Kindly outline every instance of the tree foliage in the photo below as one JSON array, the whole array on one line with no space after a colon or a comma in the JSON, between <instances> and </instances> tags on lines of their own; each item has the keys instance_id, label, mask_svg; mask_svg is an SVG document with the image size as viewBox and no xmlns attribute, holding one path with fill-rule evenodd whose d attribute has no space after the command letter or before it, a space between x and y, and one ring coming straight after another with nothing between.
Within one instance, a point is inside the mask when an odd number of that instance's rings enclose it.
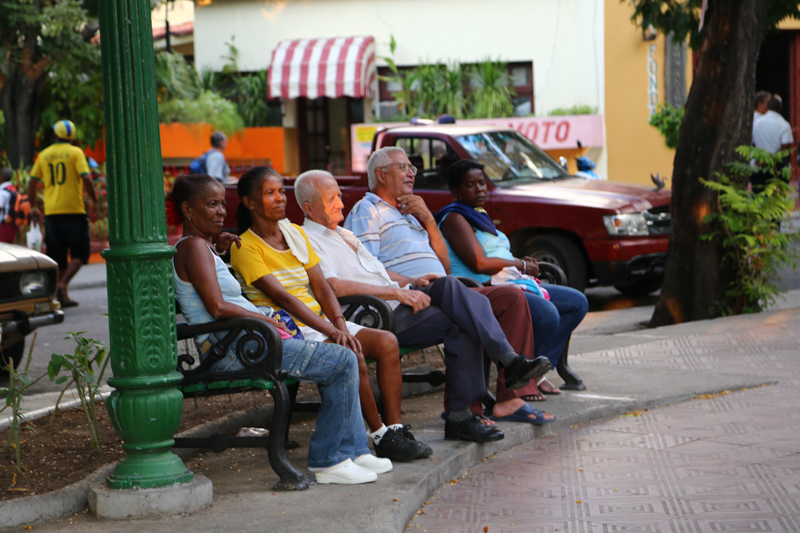
<instances>
[{"instance_id":1,"label":"tree foliage","mask_svg":"<svg viewBox=\"0 0 800 533\"><path fill-rule=\"evenodd\" d=\"M98 138L102 125L100 69L100 50L90 41L97 30L97 23L79 0L0 0L0 104L5 120L5 142L11 164L16 168L32 164L37 132L48 133L41 139L45 145L50 139L49 126L59 118L71 118L79 127L79 139L90 142Z\"/></svg>"},{"instance_id":2,"label":"tree foliage","mask_svg":"<svg viewBox=\"0 0 800 533\"><path fill-rule=\"evenodd\" d=\"M691 48L696 51L700 49L704 32L700 29L700 18L702 11L702 0L620 0L626 1L633 6L634 12L631 18L637 25L646 28L651 25L656 29L666 34L672 32L676 42L684 41L688 37ZM790 17L800 18L800 4L795 0L761 0L769 3L766 21L765 30L772 30L783 20ZM707 27L706 20L703 27Z\"/></svg>"}]
</instances>

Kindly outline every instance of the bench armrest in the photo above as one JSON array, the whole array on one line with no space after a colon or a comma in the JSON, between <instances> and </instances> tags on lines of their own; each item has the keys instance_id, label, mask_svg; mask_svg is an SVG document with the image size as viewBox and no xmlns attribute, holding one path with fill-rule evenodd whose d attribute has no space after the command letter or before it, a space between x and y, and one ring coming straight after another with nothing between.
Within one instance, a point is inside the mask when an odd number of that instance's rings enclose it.
<instances>
[{"instance_id":1,"label":"bench armrest","mask_svg":"<svg viewBox=\"0 0 800 533\"><path fill-rule=\"evenodd\" d=\"M199 367L192 369L182 368L183 358L179 362L178 369L184 376L184 381L193 381L203 375L214 362L224 356L228 348L240 333L246 333L237 346L237 358L241 361L247 372L256 369L263 371L265 377L273 380L284 379L286 372L281 369L282 357L282 342L276 329L265 321L248 317L242 317L201 324L191 325L183 323L177 325L177 339L182 340L192 338L198 335L224 331L228 332L222 340L211 348L209 354ZM256 349L247 349L248 340L255 342ZM257 360L266 350L266 357L261 361Z\"/></svg>"},{"instance_id":2,"label":"bench armrest","mask_svg":"<svg viewBox=\"0 0 800 533\"><path fill-rule=\"evenodd\" d=\"M343 315L346 320L350 321L362 326L394 332L395 328L395 320L393 311L387 302L377 297L369 295L355 295L351 296L345 296L338 299L339 303L343 310Z\"/></svg>"}]
</instances>

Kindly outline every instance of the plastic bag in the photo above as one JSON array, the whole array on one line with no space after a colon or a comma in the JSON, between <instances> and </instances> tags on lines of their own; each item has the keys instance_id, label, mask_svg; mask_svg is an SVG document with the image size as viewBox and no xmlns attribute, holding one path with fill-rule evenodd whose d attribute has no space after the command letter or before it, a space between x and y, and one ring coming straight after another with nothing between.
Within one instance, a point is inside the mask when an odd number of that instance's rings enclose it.
<instances>
[{"instance_id":1,"label":"plastic bag","mask_svg":"<svg viewBox=\"0 0 800 533\"><path fill-rule=\"evenodd\" d=\"M26 234L26 240L28 248L38 251L40 252L43 240L43 235L40 228L39 224L35 222L32 222Z\"/></svg>"}]
</instances>

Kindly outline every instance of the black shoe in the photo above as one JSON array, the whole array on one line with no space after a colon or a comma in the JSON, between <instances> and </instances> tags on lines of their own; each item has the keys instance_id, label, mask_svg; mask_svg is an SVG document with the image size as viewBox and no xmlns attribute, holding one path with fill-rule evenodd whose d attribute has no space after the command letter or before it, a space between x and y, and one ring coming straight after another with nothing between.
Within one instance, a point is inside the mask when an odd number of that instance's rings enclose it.
<instances>
[{"instance_id":1,"label":"black shoe","mask_svg":"<svg viewBox=\"0 0 800 533\"><path fill-rule=\"evenodd\" d=\"M411 439L404 435L404 431L401 429L388 428L381 439L379 443L373 445L377 456L383 458L387 458L394 462L407 462L422 457L429 456L432 452L429 446L414 439L412 434Z\"/></svg>"},{"instance_id":2,"label":"black shoe","mask_svg":"<svg viewBox=\"0 0 800 533\"><path fill-rule=\"evenodd\" d=\"M484 443L502 440L505 434L494 426L487 426L481 423L481 418L477 415L473 415L469 419L459 422L455 422L449 419L445 419L445 440L464 440L473 442Z\"/></svg>"},{"instance_id":3,"label":"black shoe","mask_svg":"<svg viewBox=\"0 0 800 533\"><path fill-rule=\"evenodd\" d=\"M549 360L545 357L541 356L534 359L529 359L523 355L517 355L513 362L504 367L505 385L507 390L515 390L523 387L528 384L529 380L543 376L550 370L551 365Z\"/></svg>"},{"instance_id":4,"label":"black shoe","mask_svg":"<svg viewBox=\"0 0 800 533\"><path fill-rule=\"evenodd\" d=\"M416 440L415 436L410 432L410 425L404 425L401 431L404 437L418 443L421 448L421 454L416 458L422 458L430 456L432 454L432 450L429 445L422 442Z\"/></svg>"}]
</instances>

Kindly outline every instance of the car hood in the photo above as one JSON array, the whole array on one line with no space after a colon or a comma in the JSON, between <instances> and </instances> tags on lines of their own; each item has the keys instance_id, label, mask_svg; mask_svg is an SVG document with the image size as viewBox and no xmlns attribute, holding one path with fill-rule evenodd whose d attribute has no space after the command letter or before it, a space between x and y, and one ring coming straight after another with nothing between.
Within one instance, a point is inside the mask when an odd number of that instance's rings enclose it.
<instances>
[{"instance_id":1,"label":"car hood","mask_svg":"<svg viewBox=\"0 0 800 533\"><path fill-rule=\"evenodd\" d=\"M43 254L24 247L5 243L0 243L0 272L41 269L53 269L57 268L57 264L50 258Z\"/></svg>"},{"instance_id":2,"label":"car hood","mask_svg":"<svg viewBox=\"0 0 800 533\"><path fill-rule=\"evenodd\" d=\"M502 187L495 189L494 194L530 196L551 200L555 203L561 203L614 210L622 213L639 212L655 207L669 205L672 192L664 189L657 191L650 187L603 180L592 180L581 178L568 178L551 182L538 182Z\"/></svg>"}]
</instances>

